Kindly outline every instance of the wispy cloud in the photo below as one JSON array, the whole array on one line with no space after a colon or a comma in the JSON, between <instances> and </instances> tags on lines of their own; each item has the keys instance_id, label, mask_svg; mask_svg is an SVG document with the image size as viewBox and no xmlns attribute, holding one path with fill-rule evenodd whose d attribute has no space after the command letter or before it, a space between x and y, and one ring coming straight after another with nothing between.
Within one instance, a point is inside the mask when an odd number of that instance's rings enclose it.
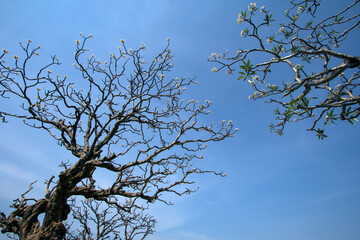
<instances>
[{"instance_id":1,"label":"wispy cloud","mask_svg":"<svg viewBox=\"0 0 360 240\"><path fill-rule=\"evenodd\" d=\"M1 164L0 173L4 175L8 175L9 177L14 178L20 180L24 182L30 182L36 180L37 178L34 174L30 172L11 163L4 161L0 160L0 166Z\"/></svg>"},{"instance_id":2,"label":"wispy cloud","mask_svg":"<svg viewBox=\"0 0 360 240\"><path fill-rule=\"evenodd\" d=\"M360 192L360 188L352 188L350 189L336 191L326 194L323 195L313 199L305 203L305 206L309 206L313 205L322 204L331 201L336 200L340 198Z\"/></svg>"},{"instance_id":3,"label":"wispy cloud","mask_svg":"<svg viewBox=\"0 0 360 240\"><path fill-rule=\"evenodd\" d=\"M195 233L191 232L181 232L181 235L185 236L184 237L184 239L191 240L212 240L214 239L206 235L202 234Z\"/></svg>"}]
</instances>

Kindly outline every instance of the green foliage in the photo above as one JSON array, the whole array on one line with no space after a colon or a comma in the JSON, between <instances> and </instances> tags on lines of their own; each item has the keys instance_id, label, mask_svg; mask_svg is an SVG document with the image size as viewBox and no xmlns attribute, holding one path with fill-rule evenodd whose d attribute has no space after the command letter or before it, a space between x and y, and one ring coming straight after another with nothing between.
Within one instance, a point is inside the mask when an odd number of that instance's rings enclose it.
<instances>
[{"instance_id":1,"label":"green foliage","mask_svg":"<svg viewBox=\"0 0 360 240\"><path fill-rule=\"evenodd\" d=\"M249 58L247 62L243 61L245 60L242 61L243 65L240 66L241 71L239 71L240 77L238 77L238 80L245 80L249 79L249 77L256 74L255 70L254 72L253 69L253 63L252 65Z\"/></svg>"}]
</instances>

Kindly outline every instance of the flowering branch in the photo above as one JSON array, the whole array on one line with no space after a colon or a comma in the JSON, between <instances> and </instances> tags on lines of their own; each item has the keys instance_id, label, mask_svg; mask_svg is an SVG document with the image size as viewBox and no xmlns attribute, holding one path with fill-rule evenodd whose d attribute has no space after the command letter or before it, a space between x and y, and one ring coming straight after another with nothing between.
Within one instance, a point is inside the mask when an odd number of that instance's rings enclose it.
<instances>
[{"instance_id":1,"label":"flowering branch","mask_svg":"<svg viewBox=\"0 0 360 240\"><path fill-rule=\"evenodd\" d=\"M355 13L358 6L359 0L357 0L336 14L327 17L314 24L314 17L320 1L310 1L306 0L297 2L290 0L291 6L285 13L286 21L280 25L279 30L271 35L266 35L274 21L272 13L263 6L259 10L255 3L250 4L247 10L240 13L237 20L238 24L246 25L245 29L241 31L240 36L253 38L258 44L258 48L246 50L239 49L233 57L228 54L210 54L209 61L219 64L219 68L213 68L213 73L225 69L230 74L236 71L236 66L240 65L239 80L247 80L255 91L248 99L268 98L270 103L278 103L281 107L274 110L278 122L269 126L276 134L282 135L286 124L310 118L313 119L313 124L308 130L316 132L318 138L323 139L327 137L324 133L324 129L317 127L321 121L324 126L339 120L345 120L352 124L360 114L359 76L360 57L342 53L338 50L352 32L356 30L360 24L360 14ZM288 72L293 74L292 80L273 81L269 79L272 71L284 71L287 65ZM258 63L253 60L255 56L266 60Z\"/></svg>"}]
</instances>

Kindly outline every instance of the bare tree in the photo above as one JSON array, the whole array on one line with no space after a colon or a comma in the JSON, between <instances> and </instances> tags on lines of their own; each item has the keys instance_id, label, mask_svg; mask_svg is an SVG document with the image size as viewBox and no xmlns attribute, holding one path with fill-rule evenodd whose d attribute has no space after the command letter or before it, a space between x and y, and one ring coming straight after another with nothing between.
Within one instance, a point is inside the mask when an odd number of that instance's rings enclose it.
<instances>
[{"instance_id":1,"label":"bare tree","mask_svg":"<svg viewBox=\"0 0 360 240\"><path fill-rule=\"evenodd\" d=\"M73 199L71 206L73 217L76 220L80 223L80 227L75 230L71 231L71 226L69 226L66 237L67 240L88 239L97 239L101 240L110 239L126 240L141 239L145 239L148 235L153 233L156 221L153 217L147 214L144 214L144 209L140 207L134 206L132 201L128 200L127 203L128 207L132 211L125 211L113 204L103 204L104 202L91 199L81 200L81 205L77 206L75 203L75 199Z\"/></svg>"},{"instance_id":2,"label":"bare tree","mask_svg":"<svg viewBox=\"0 0 360 240\"><path fill-rule=\"evenodd\" d=\"M284 127L288 123L311 118L313 122L308 130L316 132L318 138L322 139L326 137L323 128L318 127L319 123L326 125L343 119L353 124L360 112L359 75L360 57L341 52L341 46L358 36L356 32L360 26L359 0L353 2L334 14L321 19L314 18L320 5L320 0L305 0L303 1L290 1L291 6L285 13L285 20L274 32L274 26L271 26L274 21L272 13L264 6L259 9L255 3L251 3L247 10L241 12L237 20L238 24L245 27L239 34L243 37L253 38L259 47L247 50L239 49L232 57L230 53L220 54L213 53L209 60L221 65L217 68L213 68L214 73L224 68L230 74L236 71L235 66L240 66L238 80L247 80L255 91L248 99L268 98L270 103L277 103L281 107L274 110L278 122L269 126L272 131L279 135L283 134ZM287 69L294 76L290 79L281 79L275 81L270 79L272 70L286 72Z\"/></svg>"},{"instance_id":3,"label":"bare tree","mask_svg":"<svg viewBox=\"0 0 360 240\"><path fill-rule=\"evenodd\" d=\"M60 65L60 60L53 55L50 62L34 71L31 64L39 53L40 46L32 48L31 40L20 44L24 56L14 56L14 66L8 66L4 59L9 55L6 49L0 56L0 84L2 100L1 107L6 108L6 101L15 101L20 103L20 108L0 110L0 114L4 122L9 118L21 119L28 126L44 130L62 146L72 154L75 159L74 163L62 161L64 169L57 177L51 177L47 184L45 197L41 199L26 198L25 194L11 206L16 209L8 216L1 212L0 224L3 233L14 233L21 239L64 239L67 230L63 222L67 219L70 210L69 199L79 196L96 201L85 203L86 208L96 207L97 201L115 206L125 212L134 215L134 207L158 201L168 203L163 193L173 193L179 195L195 192L196 188L190 187L194 182L188 179L190 175L206 173L223 174L212 171L205 171L191 165L195 160L204 158L197 152L206 148L208 142L221 141L233 135L236 130L231 122L222 121L218 126L203 123L198 117L209 114L210 101L206 100L203 104L193 100L185 101L180 98L187 87L197 83L193 78L170 78L166 76L173 66L173 58L169 45L152 60L146 62L142 54L147 47L143 44L137 49L127 48L123 39L116 53L110 55L107 61L101 62L84 46L92 35L86 37L81 35L83 40L76 40L75 62L73 65L80 73L76 81L67 76L60 76L53 73L55 65ZM116 178L110 186L96 186L96 174L99 169L115 174ZM41 225L38 218L43 212L45 216ZM81 216L80 212L75 209L75 216ZM132 220L137 221L137 216Z\"/></svg>"}]
</instances>

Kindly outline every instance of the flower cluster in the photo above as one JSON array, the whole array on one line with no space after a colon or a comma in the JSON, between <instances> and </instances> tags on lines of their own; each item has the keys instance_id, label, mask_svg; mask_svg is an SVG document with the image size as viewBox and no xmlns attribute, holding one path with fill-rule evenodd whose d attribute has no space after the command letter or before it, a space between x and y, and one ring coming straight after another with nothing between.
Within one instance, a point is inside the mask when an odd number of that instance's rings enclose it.
<instances>
[{"instance_id":1,"label":"flower cluster","mask_svg":"<svg viewBox=\"0 0 360 240\"><path fill-rule=\"evenodd\" d=\"M237 22L239 25L243 22L245 21L244 17L241 16L241 14L238 14L238 17Z\"/></svg>"},{"instance_id":2,"label":"flower cluster","mask_svg":"<svg viewBox=\"0 0 360 240\"><path fill-rule=\"evenodd\" d=\"M248 10L251 12L255 11L256 7L256 3L250 3L250 6L248 6Z\"/></svg>"}]
</instances>

